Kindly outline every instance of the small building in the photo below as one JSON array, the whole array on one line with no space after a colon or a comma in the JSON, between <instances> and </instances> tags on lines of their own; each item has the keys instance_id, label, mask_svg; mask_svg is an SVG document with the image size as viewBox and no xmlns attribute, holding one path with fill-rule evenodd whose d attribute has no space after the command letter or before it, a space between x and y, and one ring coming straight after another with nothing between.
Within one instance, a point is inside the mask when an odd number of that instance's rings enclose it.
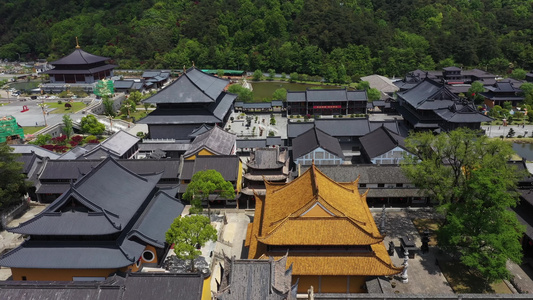
<instances>
[{"instance_id":1,"label":"small building","mask_svg":"<svg viewBox=\"0 0 533 300\"><path fill-rule=\"evenodd\" d=\"M223 271L217 292L214 299L219 300L238 300L245 299L278 300L296 300L298 283L292 284L292 267L286 267L287 261L286 255L277 260L271 258L267 260L237 260L234 255L231 259L224 255L224 264L220 267Z\"/></svg>"},{"instance_id":2,"label":"small building","mask_svg":"<svg viewBox=\"0 0 533 300\"><path fill-rule=\"evenodd\" d=\"M156 94L145 100L143 102L157 105L156 109L151 113L136 123L147 124L149 131L149 138L154 139L166 139L187 140L192 131L204 124L211 126L217 125L223 127L228 120L231 112L236 95L226 92L229 80L223 79L204 73L193 67L186 71L176 80Z\"/></svg>"},{"instance_id":3,"label":"small building","mask_svg":"<svg viewBox=\"0 0 533 300\"><path fill-rule=\"evenodd\" d=\"M162 174L137 175L123 167L111 158L107 158L87 174L71 185L68 191L63 194L34 218L7 230L11 232L31 236L22 245L0 257L0 265L11 268L13 280L60 281L93 280L103 280L112 274L118 272L137 272L144 266L154 266L161 263L170 247L165 241L165 233L175 218L181 214L185 205L163 191L157 190L156 185Z\"/></svg>"},{"instance_id":4,"label":"small building","mask_svg":"<svg viewBox=\"0 0 533 300\"><path fill-rule=\"evenodd\" d=\"M216 125L214 127L197 135L196 136L183 156L187 160L194 160L199 155L232 155L236 153L236 135L226 132Z\"/></svg>"},{"instance_id":5,"label":"small building","mask_svg":"<svg viewBox=\"0 0 533 300\"><path fill-rule=\"evenodd\" d=\"M308 89L305 91L287 91L287 111L289 115L337 115L366 114L368 98L366 91L352 91L345 89Z\"/></svg>"},{"instance_id":6,"label":"small building","mask_svg":"<svg viewBox=\"0 0 533 300\"><path fill-rule=\"evenodd\" d=\"M145 81L142 79L125 79L123 80L114 80L113 85L114 83L114 88L115 92L120 93L124 93L128 94L132 92L137 91L142 93L145 89Z\"/></svg>"},{"instance_id":7,"label":"small building","mask_svg":"<svg viewBox=\"0 0 533 300\"><path fill-rule=\"evenodd\" d=\"M295 164L306 165L310 165L314 162L317 165L335 165L342 164L345 158L344 156L338 139L331 136L314 126L314 127L298 136L292 141L293 146L292 148L293 160Z\"/></svg>"},{"instance_id":8,"label":"small building","mask_svg":"<svg viewBox=\"0 0 533 300\"><path fill-rule=\"evenodd\" d=\"M252 195L265 195L266 189L264 181L283 183L289 182L289 152L287 148L282 147L280 148L258 148L252 152L249 160L246 164L247 169L244 175L244 187L241 194L247 195L246 200L246 208L250 207L248 200L253 200Z\"/></svg>"},{"instance_id":9,"label":"small building","mask_svg":"<svg viewBox=\"0 0 533 300\"><path fill-rule=\"evenodd\" d=\"M496 105L502 106L506 102L510 102L514 108L522 104L525 98L522 94L522 90L513 86L515 85L510 81L500 81L491 86L487 86L486 89L489 91L481 93L485 98L485 103L488 107L492 108Z\"/></svg>"},{"instance_id":10,"label":"small building","mask_svg":"<svg viewBox=\"0 0 533 300\"><path fill-rule=\"evenodd\" d=\"M405 154L409 153L406 148L404 142L405 138L397 134L382 126L375 130L360 138L362 154L365 161L374 164L400 164L403 160Z\"/></svg>"},{"instance_id":11,"label":"small building","mask_svg":"<svg viewBox=\"0 0 533 300\"><path fill-rule=\"evenodd\" d=\"M402 116L405 122L408 127L417 130L426 130L447 131L462 127L473 129L480 129L481 122L487 122L493 119L478 112L474 106L465 99L461 99L449 90L447 86L441 83L426 78L414 87L406 91L397 93L397 102L394 103L395 108Z\"/></svg>"},{"instance_id":12,"label":"small building","mask_svg":"<svg viewBox=\"0 0 533 300\"><path fill-rule=\"evenodd\" d=\"M78 88L88 92L93 92L94 84L99 80L109 78L113 76L113 70L118 66L104 63L111 58L99 56L83 51L78 44L75 50L70 54L60 59L50 63L54 68L44 72L50 76L50 83L42 86L43 92L59 92L70 89Z\"/></svg>"},{"instance_id":13,"label":"small building","mask_svg":"<svg viewBox=\"0 0 533 300\"><path fill-rule=\"evenodd\" d=\"M78 159L100 159L105 157L109 155L116 159L129 159L134 157L138 150L138 145L141 139L140 138L122 130L119 130L101 143L95 146L95 147L78 157Z\"/></svg>"},{"instance_id":14,"label":"small building","mask_svg":"<svg viewBox=\"0 0 533 300\"><path fill-rule=\"evenodd\" d=\"M368 277L375 276L391 276L399 273L403 270L393 265L383 242L384 238L380 233L371 214L366 201L367 192L359 194L358 181L348 182L336 182L320 171L317 166L313 165L297 179L285 184L266 183L266 194L264 198L256 195L256 208L254 220L248 227L245 245L249 248L248 259L268 259L272 257L277 260L287 255L287 264L292 265L293 285L298 279L298 293L305 293L311 285L317 293L360 293L365 292L363 287Z\"/></svg>"},{"instance_id":15,"label":"small building","mask_svg":"<svg viewBox=\"0 0 533 300\"><path fill-rule=\"evenodd\" d=\"M156 88L160 88L166 83L167 83L170 77L170 71L168 70L145 70L141 76L144 82L147 89Z\"/></svg>"},{"instance_id":16,"label":"small building","mask_svg":"<svg viewBox=\"0 0 533 300\"><path fill-rule=\"evenodd\" d=\"M389 78L382 76L374 74L369 76L361 77L361 81L365 81L368 82L370 87L379 90L381 94L380 100L384 100L393 97L394 93L398 91L399 87L394 84Z\"/></svg>"}]
</instances>

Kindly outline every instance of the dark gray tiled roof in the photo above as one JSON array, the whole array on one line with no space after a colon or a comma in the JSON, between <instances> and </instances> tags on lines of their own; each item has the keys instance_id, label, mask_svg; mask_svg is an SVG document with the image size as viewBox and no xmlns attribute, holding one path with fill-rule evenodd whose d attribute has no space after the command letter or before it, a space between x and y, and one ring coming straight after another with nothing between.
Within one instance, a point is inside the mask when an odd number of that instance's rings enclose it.
<instances>
[{"instance_id":1,"label":"dark gray tiled roof","mask_svg":"<svg viewBox=\"0 0 533 300\"><path fill-rule=\"evenodd\" d=\"M448 67L444 67L443 70L448 71L461 71L462 69L458 67L452 66Z\"/></svg>"},{"instance_id":2,"label":"dark gray tiled roof","mask_svg":"<svg viewBox=\"0 0 533 300\"><path fill-rule=\"evenodd\" d=\"M188 136L191 138L194 138L199 135L209 131L213 128L213 126L209 126L205 124L203 124L193 130Z\"/></svg>"},{"instance_id":3,"label":"dark gray tiled roof","mask_svg":"<svg viewBox=\"0 0 533 300\"><path fill-rule=\"evenodd\" d=\"M238 149L248 148L252 149L257 148L263 148L267 146L267 140L265 139L239 139L235 141Z\"/></svg>"},{"instance_id":4,"label":"dark gray tiled roof","mask_svg":"<svg viewBox=\"0 0 533 300\"><path fill-rule=\"evenodd\" d=\"M206 149L215 154L222 155L226 155L233 154L235 150L236 136L223 130L220 127L216 126L209 131L202 134L198 135L190 145L189 149L185 152L184 157L188 157L197 154L201 149Z\"/></svg>"},{"instance_id":5,"label":"dark gray tiled roof","mask_svg":"<svg viewBox=\"0 0 533 300\"><path fill-rule=\"evenodd\" d=\"M144 118L140 119L137 123L142 124L205 124L203 123L212 124L222 122L222 120L216 116L212 112L207 109L197 108L171 109L160 109L158 108Z\"/></svg>"},{"instance_id":6,"label":"dark gray tiled roof","mask_svg":"<svg viewBox=\"0 0 533 300\"><path fill-rule=\"evenodd\" d=\"M472 123L489 122L494 119L482 114L475 109L472 105L466 104L454 104L453 106L445 109L436 110L435 113L444 120L451 123Z\"/></svg>"},{"instance_id":7,"label":"dark gray tiled roof","mask_svg":"<svg viewBox=\"0 0 533 300\"><path fill-rule=\"evenodd\" d=\"M0 299L81 299L104 300L141 299L169 299L173 298L183 300L196 300L201 298L204 278L201 274L197 273L182 274L168 273L148 273L141 272L137 273L133 273L109 276L105 281L73 281L69 282L61 281L3 281L0 285Z\"/></svg>"},{"instance_id":8,"label":"dark gray tiled roof","mask_svg":"<svg viewBox=\"0 0 533 300\"><path fill-rule=\"evenodd\" d=\"M279 148L259 148L254 151L251 156L250 161L246 164L249 166L256 169L278 169L284 166L284 162L279 162Z\"/></svg>"},{"instance_id":9,"label":"dark gray tiled roof","mask_svg":"<svg viewBox=\"0 0 533 300\"><path fill-rule=\"evenodd\" d=\"M70 184L47 183L46 183L43 183L37 188L36 193L41 194L61 194L65 192L70 188Z\"/></svg>"},{"instance_id":10,"label":"dark gray tiled roof","mask_svg":"<svg viewBox=\"0 0 533 300\"><path fill-rule=\"evenodd\" d=\"M74 181L83 175L88 173L99 164L103 160L47 160L39 178L42 180L72 180ZM179 159L166 159L162 160L140 159L130 160L122 159L116 161L122 166L136 174L147 174L162 173L162 178L167 179L176 178L179 168ZM69 184L59 184L68 189ZM42 184L44 185L58 185L53 183Z\"/></svg>"},{"instance_id":11,"label":"dark gray tiled roof","mask_svg":"<svg viewBox=\"0 0 533 300\"><path fill-rule=\"evenodd\" d=\"M192 68L180 76L177 80L153 96L145 100L144 102L151 103L208 103L215 102L219 95L223 92L225 87L229 84L228 80L219 78L202 72L196 68Z\"/></svg>"},{"instance_id":12,"label":"dark gray tiled roof","mask_svg":"<svg viewBox=\"0 0 533 300\"><path fill-rule=\"evenodd\" d=\"M270 136L266 138L266 146L272 146L276 145L278 146L283 144L282 140L280 136Z\"/></svg>"},{"instance_id":13,"label":"dark gray tiled roof","mask_svg":"<svg viewBox=\"0 0 533 300\"><path fill-rule=\"evenodd\" d=\"M133 87L134 81L132 80L115 80L114 83L114 88L117 89L128 89Z\"/></svg>"},{"instance_id":14,"label":"dark gray tiled roof","mask_svg":"<svg viewBox=\"0 0 533 300\"><path fill-rule=\"evenodd\" d=\"M21 155L16 157L15 160L18 162L22 163L22 173L27 174L28 174L31 169L32 168L34 163L38 158L38 156L34 153L24 153Z\"/></svg>"},{"instance_id":15,"label":"dark gray tiled roof","mask_svg":"<svg viewBox=\"0 0 533 300\"><path fill-rule=\"evenodd\" d=\"M128 259L115 241L104 242L88 241L78 241L74 242L66 241L37 241L29 240L0 258L0 265L8 267L25 268L50 269L107 269L124 267L133 264L135 258ZM145 247L145 245L132 242L128 249L128 253L134 248L139 256Z\"/></svg>"},{"instance_id":16,"label":"dark gray tiled roof","mask_svg":"<svg viewBox=\"0 0 533 300\"><path fill-rule=\"evenodd\" d=\"M299 102L306 101L306 92L304 91L287 91L287 102Z\"/></svg>"},{"instance_id":17,"label":"dark gray tiled roof","mask_svg":"<svg viewBox=\"0 0 533 300\"><path fill-rule=\"evenodd\" d=\"M354 118L332 119L326 119L324 118L315 120L315 122L289 122L287 125L287 134L288 138L294 138L309 130L316 124L317 128L334 137L359 137L364 135L383 124L392 131L397 133L399 129L396 121L371 122L366 118Z\"/></svg>"},{"instance_id":18,"label":"dark gray tiled roof","mask_svg":"<svg viewBox=\"0 0 533 300\"><path fill-rule=\"evenodd\" d=\"M72 70L66 69L68 70L60 69L52 69L44 72L42 73L49 74L92 74L103 71L110 70L114 69L117 65L106 64L104 65L98 66L96 67L83 70L78 69L74 70Z\"/></svg>"},{"instance_id":19,"label":"dark gray tiled roof","mask_svg":"<svg viewBox=\"0 0 533 300\"><path fill-rule=\"evenodd\" d=\"M139 145L139 151L154 151L158 149L159 149L163 151L185 151L189 148L190 144L176 143L142 143L140 144Z\"/></svg>"},{"instance_id":20,"label":"dark gray tiled roof","mask_svg":"<svg viewBox=\"0 0 533 300\"><path fill-rule=\"evenodd\" d=\"M58 159L63 160L69 160L76 159L89 151L88 149L78 146L76 146L67 152L61 155Z\"/></svg>"},{"instance_id":21,"label":"dark gray tiled roof","mask_svg":"<svg viewBox=\"0 0 533 300\"><path fill-rule=\"evenodd\" d=\"M343 159L344 157L338 139L331 136L319 129L315 127L293 139L293 158L296 159L306 154L311 152L319 147Z\"/></svg>"},{"instance_id":22,"label":"dark gray tiled roof","mask_svg":"<svg viewBox=\"0 0 533 300\"><path fill-rule=\"evenodd\" d=\"M192 179L193 175L198 172L212 169L218 171L222 175L225 180L233 182L237 180L239 172L239 157L235 155L216 155L212 156L197 156L194 161L190 160L185 160L183 166L182 171L180 175L180 180L188 180ZM180 189L181 191L181 184Z\"/></svg>"},{"instance_id":23,"label":"dark gray tiled roof","mask_svg":"<svg viewBox=\"0 0 533 300\"><path fill-rule=\"evenodd\" d=\"M267 260L238 260L225 257L221 282L220 291L216 296L216 300L249 299L275 300L290 299L296 299L297 284L291 286L292 276L292 265L287 270L286 263L287 257L285 256L278 260L271 259Z\"/></svg>"},{"instance_id":24,"label":"dark gray tiled roof","mask_svg":"<svg viewBox=\"0 0 533 300\"><path fill-rule=\"evenodd\" d=\"M404 137L390 131L384 127L379 127L379 128L362 137L359 139L364 151L367 153L368 157L373 158L383 154L397 147L405 149Z\"/></svg>"},{"instance_id":25,"label":"dark gray tiled roof","mask_svg":"<svg viewBox=\"0 0 533 300\"><path fill-rule=\"evenodd\" d=\"M143 78L151 78L157 76L159 76L161 73L161 71L155 70L147 70L146 72L145 70L141 76Z\"/></svg>"},{"instance_id":26,"label":"dark gray tiled roof","mask_svg":"<svg viewBox=\"0 0 533 300\"><path fill-rule=\"evenodd\" d=\"M160 248L165 248L165 233L170 227L175 218L181 215L184 205L178 200L169 195L165 192L159 191L132 228L130 232L128 233L127 238L131 239L135 237L147 243Z\"/></svg>"},{"instance_id":27,"label":"dark gray tiled roof","mask_svg":"<svg viewBox=\"0 0 533 300\"><path fill-rule=\"evenodd\" d=\"M67 192L63 194L34 218L12 229L14 231L27 234L65 235L102 234L109 234L112 227L113 232L119 232L123 230L140 207L150 196L161 176L160 174L141 177L121 166L115 161L109 158L99 164L86 175L76 182ZM64 207L69 204L72 198L87 208L86 217L83 222L73 222L68 228L55 230L65 224L63 217L72 219L77 216L68 212L62 212ZM93 220L93 225L88 227L84 226ZM36 222L43 226L33 226ZM61 232L65 229L68 233Z\"/></svg>"},{"instance_id":28,"label":"dark gray tiled roof","mask_svg":"<svg viewBox=\"0 0 533 300\"><path fill-rule=\"evenodd\" d=\"M216 117L222 121L232 106L233 103L237 96L237 95L229 93L222 93L221 96L216 102L209 105L209 111Z\"/></svg>"},{"instance_id":29,"label":"dark gray tiled roof","mask_svg":"<svg viewBox=\"0 0 533 300\"><path fill-rule=\"evenodd\" d=\"M445 86L430 79L426 79L407 91L397 93L398 97L403 99L413 107L419 109L432 109L446 107L454 103L453 102L447 103L450 101L458 100L458 97L448 90Z\"/></svg>"},{"instance_id":30,"label":"dark gray tiled roof","mask_svg":"<svg viewBox=\"0 0 533 300\"><path fill-rule=\"evenodd\" d=\"M367 101L368 99L366 91L349 91L345 89L308 89L305 91L287 91L287 102L318 102L341 101Z\"/></svg>"},{"instance_id":31,"label":"dark gray tiled roof","mask_svg":"<svg viewBox=\"0 0 533 300\"><path fill-rule=\"evenodd\" d=\"M60 157L60 155L56 153L43 148L36 145L32 145L26 144L28 145L10 145L10 146L13 150L12 154L13 153L31 153L33 152L42 158L44 157L48 157L52 159L56 159L56 158Z\"/></svg>"},{"instance_id":32,"label":"dark gray tiled roof","mask_svg":"<svg viewBox=\"0 0 533 300\"><path fill-rule=\"evenodd\" d=\"M120 157L137 144L141 140L138 137L126 132L127 131L120 130L102 142L99 146ZM87 154L89 154L97 148L95 148Z\"/></svg>"},{"instance_id":33,"label":"dark gray tiled roof","mask_svg":"<svg viewBox=\"0 0 533 300\"><path fill-rule=\"evenodd\" d=\"M335 181L340 182L352 182L356 180L359 175L360 177L359 184L378 184L380 183L387 184L403 183L401 184L412 183L404 174L400 166L394 165L337 165L333 166L327 165L323 165L319 167L322 172ZM302 168L301 173L303 173L308 167Z\"/></svg>"},{"instance_id":34,"label":"dark gray tiled roof","mask_svg":"<svg viewBox=\"0 0 533 300\"><path fill-rule=\"evenodd\" d=\"M362 91L356 90L358 91L349 91L347 92L347 96L348 100L359 101L367 101L368 99L367 93L366 91Z\"/></svg>"},{"instance_id":35,"label":"dark gray tiled roof","mask_svg":"<svg viewBox=\"0 0 533 300\"><path fill-rule=\"evenodd\" d=\"M95 55L91 54L80 49L76 49L70 54L56 61L50 62L51 65L84 65L107 61L110 58Z\"/></svg>"}]
</instances>

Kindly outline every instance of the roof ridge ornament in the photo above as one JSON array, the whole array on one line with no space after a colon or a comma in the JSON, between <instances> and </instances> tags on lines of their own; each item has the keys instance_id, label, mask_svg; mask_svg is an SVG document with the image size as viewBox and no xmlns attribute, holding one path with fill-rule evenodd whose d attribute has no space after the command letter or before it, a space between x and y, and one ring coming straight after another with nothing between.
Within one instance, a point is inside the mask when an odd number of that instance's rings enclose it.
<instances>
[{"instance_id":1,"label":"roof ridge ornament","mask_svg":"<svg viewBox=\"0 0 533 300\"><path fill-rule=\"evenodd\" d=\"M77 36L75 37L76 41L76 47L74 48L79 49L81 48L79 44L78 37Z\"/></svg>"}]
</instances>

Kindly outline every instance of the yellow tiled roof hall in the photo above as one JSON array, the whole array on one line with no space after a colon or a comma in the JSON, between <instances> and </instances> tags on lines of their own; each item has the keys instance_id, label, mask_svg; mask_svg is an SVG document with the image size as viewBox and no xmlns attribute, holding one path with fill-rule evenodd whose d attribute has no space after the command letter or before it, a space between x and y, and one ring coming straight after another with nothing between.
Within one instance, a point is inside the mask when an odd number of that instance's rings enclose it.
<instances>
[{"instance_id":1,"label":"yellow tiled roof hall","mask_svg":"<svg viewBox=\"0 0 533 300\"><path fill-rule=\"evenodd\" d=\"M266 182L266 194L264 198L256 197L256 210L253 223L249 224L246 241L249 251L248 259L265 259L269 256L282 256L281 250L288 251L288 264L293 264L293 275L332 275L371 276L392 275L401 272L402 268L398 268L393 265L383 243L383 237L379 232L366 202L366 192L361 195L358 189L358 180L347 183L337 183L321 172L316 166L312 165L306 172L291 182L281 184Z\"/></svg>"}]
</instances>

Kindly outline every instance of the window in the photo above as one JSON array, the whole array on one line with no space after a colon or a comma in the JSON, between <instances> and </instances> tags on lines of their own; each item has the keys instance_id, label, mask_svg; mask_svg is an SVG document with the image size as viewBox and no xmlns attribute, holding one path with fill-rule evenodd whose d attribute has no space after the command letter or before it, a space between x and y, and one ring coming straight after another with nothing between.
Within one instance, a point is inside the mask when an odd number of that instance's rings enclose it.
<instances>
[{"instance_id":1,"label":"window","mask_svg":"<svg viewBox=\"0 0 533 300\"><path fill-rule=\"evenodd\" d=\"M402 183L398 183L397 182L396 187L403 187L403 184Z\"/></svg>"},{"instance_id":2,"label":"window","mask_svg":"<svg viewBox=\"0 0 533 300\"><path fill-rule=\"evenodd\" d=\"M27 277L26 276L22 276L22 281L26 281L27 279Z\"/></svg>"},{"instance_id":3,"label":"window","mask_svg":"<svg viewBox=\"0 0 533 300\"><path fill-rule=\"evenodd\" d=\"M378 188L383 188L384 186L384 184L383 183L379 183L378 186Z\"/></svg>"},{"instance_id":4,"label":"window","mask_svg":"<svg viewBox=\"0 0 533 300\"><path fill-rule=\"evenodd\" d=\"M361 188L365 188L366 186L366 184L359 184L360 189Z\"/></svg>"},{"instance_id":5,"label":"window","mask_svg":"<svg viewBox=\"0 0 533 300\"><path fill-rule=\"evenodd\" d=\"M154 260L155 256L153 252L149 250L145 250L142 255L143 260L147 262L150 262Z\"/></svg>"}]
</instances>

